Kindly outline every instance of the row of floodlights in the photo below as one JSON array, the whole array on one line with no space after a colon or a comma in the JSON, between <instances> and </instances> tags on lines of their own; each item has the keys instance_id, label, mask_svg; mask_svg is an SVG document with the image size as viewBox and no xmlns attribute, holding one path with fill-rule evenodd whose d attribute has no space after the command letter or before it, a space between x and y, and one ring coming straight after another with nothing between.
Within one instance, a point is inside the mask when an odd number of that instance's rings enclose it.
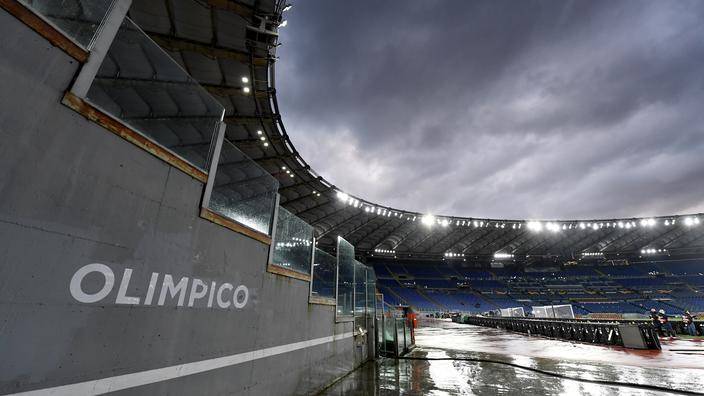
<instances>
[{"instance_id":1,"label":"row of floodlights","mask_svg":"<svg viewBox=\"0 0 704 396\"><path fill-rule=\"evenodd\" d=\"M250 81L248 77L244 76L240 78L243 84L244 84L242 89L243 93L248 94L251 92L251 89L249 85L248 85Z\"/></svg>"},{"instance_id":2,"label":"row of floodlights","mask_svg":"<svg viewBox=\"0 0 704 396\"><path fill-rule=\"evenodd\" d=\"M269 143L264 135L262 130L257 130L256 132L259 138L259 139L264 147L268 147L269 145Z\"/></svg>"},{"instance_id":3,"label":"row of floodlights","mask_svg":"<svg viewBox=\"0 0 704 396\"><path fill-rule=\"evenodd\" d=\"M646 248L641 250L641 254L646 255L662 254L666 254L668 250L664 249Z\"/></svg>"},{"instance_id":4,"label":"row of floodlights","mask_svg":"<svg viewBox=\"0 0 704 396\"><path fill-rule=\"evenodd\" d=\"M495 254L494 252L494 259L500 260L505 259L512 259L514 258L514 254L500 252L496 252Z\"/></svg>"},{"instance_id":5,"label":"row of floodlights","mask_svg":"<svg viewBox=\"0 0 704 396\"><path fill-rule=\"evenodd\" d=\"M311 246L312 241L304 238L296 237L291 237L291 242L279 242L275 245L280 248L285 247L286 247L309 246Z\"/></svg>"},{"instance_id":6,"label":"row of floodlights","mask_svg":"<svg viewBox=\"0 0 704 396\"><path fill-rule=\"evenodd\" d=\"M601 252L583 252L582 255L582 257L603 257L605 253Z\"/></svg>"},{"instance_id":7,"label":"row of floodlights","mask_svg":"<svg viewBox=\"0 0 704 396\"><path fill-rule=\"evenodd\" d=\"M380 249L378 248L374 250L375 253L386 254L395 254L395 250L385 249Z\"/></svg>"},{"instance_id":8,"label":"row of floodlights","mask_svg":"<svg viewBox=\"0 0 704 396\"><path fill-rule=\"evenodd\" d=\"M444 227L452 225L479 228L493 227L499 229L504 229L508 226L515 230L521 229L525 225L530 231L539 232L546 230L552 232L558 232L564 230L598 230L606 228L621 229L630 229L639 227L650 228L657 226L661 223L666 226L672 226L681 220L685 226L692 227L700 224L701 220L697 216L676 217L663 219L647 218L636 220L619 220L592 222L546 222L533 220L529 221L494 221L474 219L454 219L437 217L431 214L420 215L420 222L426 226L431 227L438 225ZM341 191L337 191L337 199L356 208L363 208L366 213L389 217L397 217L410 221L416 221L418 215L396 211L386 208L378 207L353 197Z\"/></svg>"},{"instance_id":9,"label":"row of floodlights","mask_svg":"<svg viewBox=\"0 0 704 396\"><path fill-rule=\"evenodd\" d=\"M283 171L287 174L292 178L294 178L294 175L291 170L286 167L287 166L282 166L281 169ZM319 197L319 194L318 195Z\"/></svg>"},{"instance_id":10,"label":"row of floodlights","mask_svg":"<svg viewBox=\"0 0 704 396\"><path fill-rule=\"evenodd\" d=\"M448 258L460 258L465 257L465 254L461 253L445 252L444 256Z\"/></svg>"},{"instance_id":11,"label":"row of floodlights","mask_svg":"<svg viewBox=\"0 0 704 396\"><path fill-rule=\"evenodd\" d=\"M280 242L276 243L276 248L291 248L295 247L304 246L309 247L311 243L309 242Z\"/></svg>"},{"instance_id":12,"label":"row of floodlights","mask_svg":"<svg viewBox=\"0 0 704 396\"><path fill-rule=\"evenodd\" d=\"M396 211L392 211L386 208L378 207L361 202L359 199L352 197L345 193L340 191L337 191L336 195L339 200L343 202L356 208L362 208L363 206L365 212L370 214L374 214L387 217L403 217L402 213ZM416 217L415 215L411 216L407 216L407 220L415 221Z\"/></svg>"}]
</instances>

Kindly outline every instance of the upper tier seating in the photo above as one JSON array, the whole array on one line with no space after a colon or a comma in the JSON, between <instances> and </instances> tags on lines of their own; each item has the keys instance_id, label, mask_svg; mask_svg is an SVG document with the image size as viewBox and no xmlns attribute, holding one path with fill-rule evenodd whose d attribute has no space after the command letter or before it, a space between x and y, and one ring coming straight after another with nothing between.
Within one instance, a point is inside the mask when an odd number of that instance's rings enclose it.
<instances>
[{"instance_id":1,"label":"upper tier seating","mask_svg":"<svg viewBox=\"0 0 704 396\"><path fill-rule=\"evenodd\" d=\"M680 260L682 261L657 262L659 268L661 268L664 272L673 274L674 275L695 275L704 274L704 260Z\"/></svg>"},{"instance_id":2,"label":"upper tier seating","mask_svg":"<svg viewBox=\"0 0 704 396\"><path fill-rule=\"evenodd\" d=\"M388 279L389 278L393 278L391 274L384 264L379 263L375 263L373 267L377 278L384 278Z\"/></svg>"},{"instance_id":3,"label":"upper tier seating","mask_svg":"<svg viewBox=\"0 0 704 396\"><path fill-rule=\"evenodd\" d=\"M419 288L447 288L445 289L452 288L457 288L457 282L455 282L443 279L416 279L415 282Z\"/></svg>"},{"instance_id":4,"label":"upper tier seating","mask_svg":"<svg viewBox=\"0 0 704 396\"><path fill-rule=\"evenodd\" d=\"M603 273L608 276L615 277L623 277L642 276L647 275L648 271L645 270L639 266L631 265L624 266L604 266L596 267L597 270Z\"/></svg>"},{"instance_id":5,"label":"upper tier seating","mask_svg":"<svg viewBox=\"0 0 704 396\"><path fill-rule=\"evenodd\" d=\"M510 268L488 269L454 267L456 263L420 263L374 262L380 288L387 288L387 302L408 304L424 310L450 310L468 312L484 312L495 309L525 306L527 311L531 305L574 304L576 314L597 313L645 313L650 307L663 308L669 313L678 314L685 307L697 312L704 311L704 276L691 273L703 260L688 260L677 262L645 262L622 266L567 266L563 271L547 272L522 272ZM649 272L661 274L656 276L648 275Z\"/></svg>"},{"instance_id":6,"label":"upper tier seating","mask_svg":"<svg viewBox=\"0 0 704 396\"><path fill-rule=\"evenodd\" d=\"M390 288L393 293L394 293L404 300L407 304L416 308L420 310L441 310L442 307L432 303L427 299L420 295L415 289L399 287Z\"/></svg>"},{"instance_id":7,"label":"upper tier seating","mask_svg":"<svg viewBox=\"0 0 704 396\"><path fill-rule=\"evenodd\" d=\"M405 265L406 272L413 276L417 278L422 277L441 277L442 275L436 270L434 266L426 265Z\"/></svg>"}]
</instances>

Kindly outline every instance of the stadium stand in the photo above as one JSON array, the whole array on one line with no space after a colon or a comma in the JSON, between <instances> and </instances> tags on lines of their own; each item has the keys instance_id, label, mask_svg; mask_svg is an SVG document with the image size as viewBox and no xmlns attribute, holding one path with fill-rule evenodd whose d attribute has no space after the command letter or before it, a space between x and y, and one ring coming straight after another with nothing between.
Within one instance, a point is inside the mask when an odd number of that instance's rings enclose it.
<instances>
[{"instance_id":1,"label":"stadium stand","mask_svg":"<svg viewBox=\"0 0 704 396\"><path fill-rule=\"evenodd\" d=\"M385 299L386 303L412 306L419 311L456 311L472 313L480 313L504 308L523 307L528 313L531 306L571 304L576 315L607 314L645 314L650 308L663 309L668 313L679 314L685 309L695 312L704 312L704 274L704 260L681 260L677 261L658 261L613 265L571 265L561 269L538 272L526 272L519 268L488 268L456 267L450 262L435 263L423 262L373 262L382 292L389 295Z\"/></svg>"}]
</instances>

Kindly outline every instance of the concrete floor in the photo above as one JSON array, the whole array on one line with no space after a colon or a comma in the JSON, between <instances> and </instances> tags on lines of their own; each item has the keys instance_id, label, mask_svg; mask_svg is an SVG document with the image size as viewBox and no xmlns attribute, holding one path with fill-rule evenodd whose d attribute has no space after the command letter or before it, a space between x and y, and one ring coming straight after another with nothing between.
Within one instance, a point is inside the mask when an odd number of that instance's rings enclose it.
<instances>
[{"instance_id":1,"label":"concrete floor","mask_svg":"<svg viewBox=\"0 0 704 396\"><path fill-rule=\"evenodd\" d=\"M704 394L704 343L688 340L664 341L663 351L639 351L559 341L504 332L500 330L438 321L433 321L416 331L416 349L408 356L421 359L448 359L444 360L402 360L386 359L370 363L352 373L325 391L323 395L516 395L645 395L682 394L679 390ZM475 358L505 362L580 379L649 385L670 389L670 393L645 388L597 384L570 379L558 378L517 367L494 363L457 360L464 358Z\"/></svg>"}]
</instances>

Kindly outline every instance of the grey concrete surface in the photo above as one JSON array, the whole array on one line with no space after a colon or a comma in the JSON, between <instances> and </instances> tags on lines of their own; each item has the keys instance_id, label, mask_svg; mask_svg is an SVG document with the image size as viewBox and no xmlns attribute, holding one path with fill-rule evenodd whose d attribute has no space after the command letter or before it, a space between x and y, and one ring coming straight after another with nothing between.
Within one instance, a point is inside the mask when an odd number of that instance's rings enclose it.
<instances>
[{"instance_id":1,"label":"grey concrete surface","mask_svg":"<svg viewBox=\"0 0 704 396\"><path fill-rule=\"evenodd\" d=\"M0 10L0 213L0 371L0 394L45 388L208 359L353 331L350 323L334 323L334 307L308 304L308 283L266 273L267 246L197 217L203 185L60 104L61 97L79 68L75 61L4 11ZM365 356L357 350L351 337L339 341L120 392L126 394L306 394L320 388L359 365ZM170 300L163 306L115 305L116 296L124 268L134 269L126 295L144 297L151 272L158 273L247 286L250 299L243 309L207 308L202 300L193 307L180 307ZM75 300L68 289L73 274L82 266L92 263L106 264L115 272L115 285L106 299L88 305ZM94 292L102 288L103 280L93 273L83 283L85 290Z\"/></svg>"}]
</instances>

